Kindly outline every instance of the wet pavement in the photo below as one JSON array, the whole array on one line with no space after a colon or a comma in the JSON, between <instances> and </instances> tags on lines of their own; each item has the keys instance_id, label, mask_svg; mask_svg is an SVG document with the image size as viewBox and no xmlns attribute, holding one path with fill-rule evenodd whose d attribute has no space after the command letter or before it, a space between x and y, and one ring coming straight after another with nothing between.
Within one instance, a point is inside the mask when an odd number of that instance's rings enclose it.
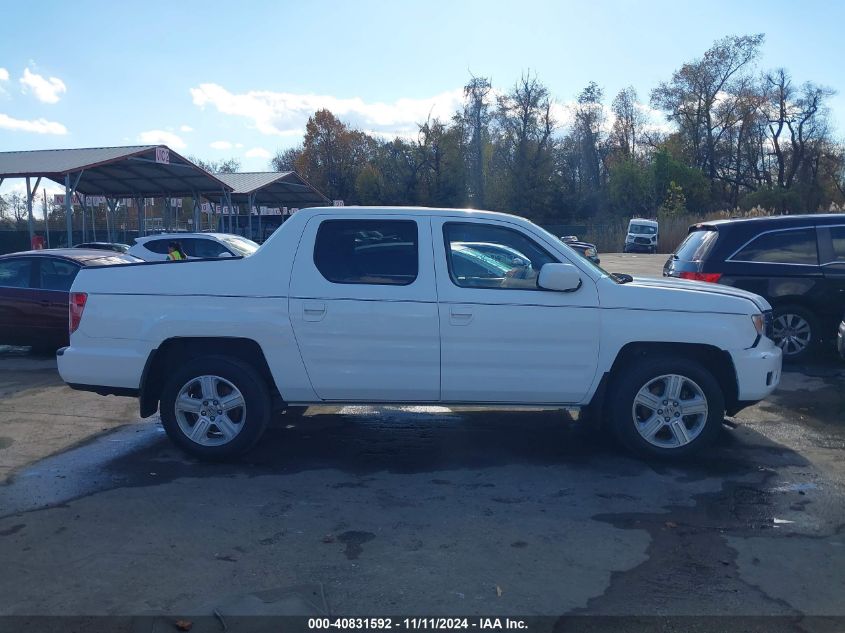
<instances>
[{"instance_id":1,"label":"wet pavement","mask_svg":"<svg viewBox=\"0 0 845 633\"><path fill-rule=\"evenodd\" d=\"M845 479L842 368L832 360L785 376L783 389L770 401L741 413L709 456L681 466L635 460L562 411L485 411L437 407L310 409L304 417L281 417L254 452L235 464L203 464L186 457L170 444L156 420L135 422L21 470L0 491L0 549L6 572L0 576L0 612L7 614L209 614L220 608L311 614L389 615L403 613L564 615L779 615L787 617L766 630L792 630L808 616L845 616ZM256 599L271 594L285 599Z\"/></svg>"}]
</instances>

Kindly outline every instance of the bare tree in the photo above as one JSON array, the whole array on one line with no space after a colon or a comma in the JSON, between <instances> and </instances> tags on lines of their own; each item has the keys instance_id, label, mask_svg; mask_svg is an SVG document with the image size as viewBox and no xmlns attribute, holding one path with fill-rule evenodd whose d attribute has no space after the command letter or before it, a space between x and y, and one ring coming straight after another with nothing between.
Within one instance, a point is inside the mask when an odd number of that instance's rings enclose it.
<instances>
[{"instance_id":1,"label":"bare tree","mask_svg":"<svg viewBox=\"0 0 845 633\"><path fill-rule=\"evenodd\" d=\"M273 171L283 172L284 171L297 171L297 163L303 152L303 148L300 146L282 150L278 150L271 160L270 166Z\"/></svg>"},{"instance_id":2,"label":"bare tree","mask_svg":"<svg viewBox=\"0 0 845 633\"><path fill-rule=\"evenodd\" d=\"M636 157L637 147L644 127L646 123L646 117L639 106L637 92L633 86L628 86L619 92L614 99L611 108L615 118L612 131L613 146L626 158Z\"/></svg>"},{"instance_id":3,"label":"bare tree","mask_svg":"<svg viewBox=\"0 0 845 633\"><path fill-rule=\"evenodd\" d=\"M718 177L719 159L717 151L723 136L743 119L738 96L745 92L752 79L742 71L756 59L764 39L764 34L742 36L731 36L718 40L701 58L685 64L674 73L670 81L662 83L652 91L651 100L653 105L666 111L668 119L675 122L688 145L690 157L694 165L704 170L714 185Z\"/></svg>"},{"instance_id":4,"label":"bare tree","mask_svg":"<svg viewBox=\"0 0 845 633\"><path fill-rule=\"evenodd\" d=\"M491 119L489 98L492 88L489 78L471 76L471 80L464 86L464 107L461 119L467 131L469 149L468 158L470 198L477 207L484 208L485 204L484 150L489 140L489 126Z\"/></svg>"}]
</instances>

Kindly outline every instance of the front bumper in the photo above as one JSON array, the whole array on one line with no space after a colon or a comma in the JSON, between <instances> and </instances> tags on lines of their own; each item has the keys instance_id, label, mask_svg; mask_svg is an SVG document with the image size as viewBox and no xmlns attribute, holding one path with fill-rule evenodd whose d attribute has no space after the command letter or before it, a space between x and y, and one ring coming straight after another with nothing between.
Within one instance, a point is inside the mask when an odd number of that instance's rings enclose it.
<instances>
[{"instance_id":1,"label":"front bumper","mask_svg":"<svg viewBox=\"0 0 845 633\"><path fill-rule=\"evenodd\" d=\"M782 363L782 351L771 339L763 337L755 347L731 353L736 374L738 391L737 396L738 401L760 401L772 393L778 385L781 377Z\"/></svg>"},{"instance_id":2,"label":"front bumper","mask_svg":"<svg viewBox=\"0 0 845 633\"><path fill-rule=\"evenodd\" d=\"M645 253L649 252L653 249L656 249L656 244L626 243L624 249L628 252L641 252Z\"/></svg>"}]
</instances>

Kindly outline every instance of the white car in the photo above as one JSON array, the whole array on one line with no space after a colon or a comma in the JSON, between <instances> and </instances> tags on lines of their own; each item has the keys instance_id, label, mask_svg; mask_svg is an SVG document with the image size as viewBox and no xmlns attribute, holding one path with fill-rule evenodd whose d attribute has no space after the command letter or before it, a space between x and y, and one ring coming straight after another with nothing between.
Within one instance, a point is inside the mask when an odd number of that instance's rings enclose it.
<instances>
[{"instance_id":1,"label":"white car","mask_svg":"<svg viewBox=\"0 0 845 633\"><path fill-rule=\"evenodd\" d=\"M188 258L193 259L248 256L252 254L259 248L258 244L246 238L236 235L221 233L165 233L136 238L134 245L130 247L128 253L146 261L163 261L168 259L168 245L172 242L178 242Z\"/></svg>"},{"instance_id":2,"label":"white car","mask_svg":"<svg viewBox=\"0 0 845 633\"><path fill-rule=\"evenodd\" d=\"M58 351L59 374L72 387L101 393L139 396L142 417L158 412L169 436L184 450L200 458L219 459L245 452L259 440L273 413L286 407L346 403L580 407L635 452L652 456L684 457L708 447L721 430L723 417L768 396L780 382L781 354L768 329L770 305L757 295L731 287L676 279L639 279L610 275L528 220L505 214L455 209L335 207L303 209L283 224L253 256L238 259L196 260L172 266L142 264L80 270L70 292L70 346ZM532 265L513 267L466 246L473 243L496 244L521 253Z\"/></svg>"}]
</instances>

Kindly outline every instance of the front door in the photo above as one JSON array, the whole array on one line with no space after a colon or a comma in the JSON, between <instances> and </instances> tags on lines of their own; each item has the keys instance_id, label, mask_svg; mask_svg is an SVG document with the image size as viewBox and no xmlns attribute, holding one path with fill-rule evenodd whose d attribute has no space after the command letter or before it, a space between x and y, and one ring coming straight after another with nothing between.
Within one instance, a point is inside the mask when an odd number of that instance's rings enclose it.
<instances>
[{"instance_id":1,"label":"front door","mask_svg":"<svg viewBox=\"0 0 845 633\"><path fill-rule=\"evenodd\" d=\"M584 273L581 288L567 293L542 290L537 285L539 270L545 263L569 261L552 246L505 221L497 223L434 218L432 224L441 329L441 398L448 402L490 402L537 404L579 403L588 392L596 373L600 326L597 289L593 280Z\"/></svg>"},{"instance_id":2,"label":"front door","mask_svg":"<svg viewBox=\"0 0 845 633\"><path fill-rule=\"evenodd\" d=\"M36 284L34 262L34 258L17 257L0 259L0 345L8 344L15 345L30 345L39 342L38 333L36 326L40 309L38 291L34 288Z\"/></svg>"},{"instance_id":3,"label":"front door","mask_svg":"<svg viewBox=\"0 0 845 633\"><path fill-rule=\"evenodd\" d=\"M440 394L440 349L438 317L428 218L375 215L351 219L323 216L312 217L306 226L295 257L290 288L290 314L297 343L314 391L321 399L332 401L419 402L438 401Z\"/></svg>"}]
</instances>

